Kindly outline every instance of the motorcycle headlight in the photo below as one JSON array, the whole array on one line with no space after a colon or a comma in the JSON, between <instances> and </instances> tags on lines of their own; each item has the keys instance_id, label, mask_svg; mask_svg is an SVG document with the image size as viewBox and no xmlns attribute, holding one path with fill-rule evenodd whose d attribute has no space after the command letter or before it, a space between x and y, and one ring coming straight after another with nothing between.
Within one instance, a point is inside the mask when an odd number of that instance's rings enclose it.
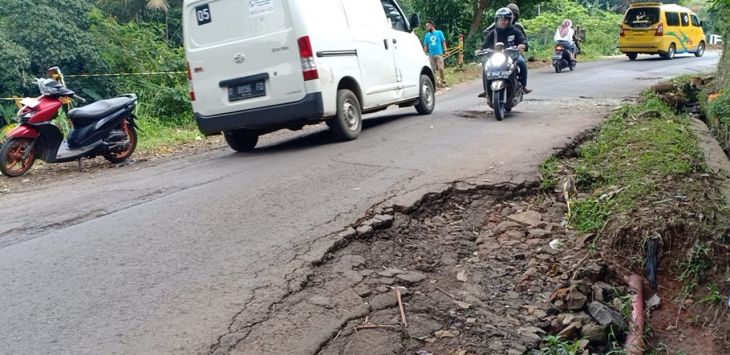
<instances>
[{"instance_id":1,"label":"motorcycle headlight","mask_svg":"<svg viewBox=\"0 0 730 355\"><path fill-rule=\"evenodd\" d=\"M506 64L507 62L507 56L502 53L498 52L493 54L489 61L490 66L496 67L500 67Z\"/></svg>"}]
</instances>

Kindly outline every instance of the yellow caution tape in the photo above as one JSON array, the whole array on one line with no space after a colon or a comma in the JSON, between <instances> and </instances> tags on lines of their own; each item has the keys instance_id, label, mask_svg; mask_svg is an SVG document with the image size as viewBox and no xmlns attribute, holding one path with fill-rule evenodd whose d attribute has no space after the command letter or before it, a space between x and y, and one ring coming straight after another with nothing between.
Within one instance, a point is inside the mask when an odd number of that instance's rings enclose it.
<instances>
[{"instance_id":1,"label":"yellow caution tape","mask_svg":"<svg viewBox=\"0 0 730 355\"><path fill-rule=\"evenodd\" d=\"M78 78L101 77L111 77L134 76L139 76L162 75L171 75L186 74L186 71L167 71L163 72L149 72L127 73L121 73L89 74L64 75L65 78Z\"/></svg>"}]
</instances>

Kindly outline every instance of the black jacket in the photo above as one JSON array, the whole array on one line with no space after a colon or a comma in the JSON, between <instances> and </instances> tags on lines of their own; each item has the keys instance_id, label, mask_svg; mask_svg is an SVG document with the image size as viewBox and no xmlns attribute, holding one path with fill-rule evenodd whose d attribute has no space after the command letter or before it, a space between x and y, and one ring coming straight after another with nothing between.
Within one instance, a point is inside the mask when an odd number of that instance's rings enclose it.
<instances>
[{"instance_id":1,"label":"black jacket","mask_svg":"<svg viewBox=\"0 0 730 355\"><path fill-rule=\"evenodd\" d=\"M526 39L522 32L511 24L508 28L504 29L500 29L496 28L487 33L485 40L482 46L482 49L493 49L496 42L500 42L504 43L506 47L511 47L526 43ZM496 41L495 38L495 33L496 35Z\"/></svg>"},{"instance_id":2,"label":"black jacket","mask_svg":"<svg viewBox=\"0 0 730 355\"><path fill-rule=\"evenodd\" d=\"M525 39L523 44L525 45L525 51L529 51L529 46L527 38L526 32L523 25L519 22L514 22L512 25L520 31ZM493 23L491 25L482 32L483 38L485 40L488 33L492 31L496 26L496 25L497 24Z\"/></svg>"}]
</instances>

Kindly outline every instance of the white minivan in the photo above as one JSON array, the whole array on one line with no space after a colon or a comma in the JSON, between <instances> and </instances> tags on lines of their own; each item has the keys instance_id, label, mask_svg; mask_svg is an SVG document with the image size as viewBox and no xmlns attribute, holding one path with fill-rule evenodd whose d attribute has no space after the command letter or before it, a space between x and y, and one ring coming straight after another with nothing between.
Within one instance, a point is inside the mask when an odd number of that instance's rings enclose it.
<instances>
[{"instance_id":1,"label":"white minivan","mask_svg":"<svg viewBox=\"0 0 730 355\"><path fill-rule=\"evenodd\" d=\"M193 111L200 131L207 135L223 133L228 144L236 151L250 151L257 145L259 135L285 128L295 130L324 120L339 139L350 140L357 138L362 128L362 115L385 109L391 105L414 106L419 114L431 114L435 105L434 75L418 38L413 32L419 21L417 14L408 20L395 0L185 0L183 12L185 54L187 60Z\"/></svg>"}]
</instances>

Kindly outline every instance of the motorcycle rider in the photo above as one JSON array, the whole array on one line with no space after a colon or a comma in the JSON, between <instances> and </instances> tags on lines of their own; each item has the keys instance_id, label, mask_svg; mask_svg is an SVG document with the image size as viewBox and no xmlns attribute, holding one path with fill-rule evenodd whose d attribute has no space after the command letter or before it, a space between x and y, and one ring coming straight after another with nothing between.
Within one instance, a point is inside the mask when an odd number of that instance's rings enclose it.
<instances>
[{"instance_id":1,"label":"motorcycle rider","mask_svg":"<svg viewBox=\"0 0 730 355\"><path fill-rule=\"evenodd\" d=\"M569 19L565 19L558 27L554 36L555 43L564 45L568 50L570 54L570 60L574 61L576 60L575 56L577 51L577 48L574 41L575 32L572 27L572 21Z\"/></svg>"},{"instance_id":2,"label":"motorcycle rider","mask_svg":"<svg viewBox=\"0 0 730 355\"><path fill-rule=\"evenodd\" d=\"M527 39L527 35L523 25L519 22L520 10L518 5L514 3L510 3L505 7L512 11L513 15L513 24L516 28L520 30L525 38L525 52L529 51L529 47ZM485 41L488 33L493 30L496 26L496 22L493 22L490 26L485 29L482 34Z\"/></svg>"},{"instance_id":3,"label":"motorcycle rider","mask_svg":"<svg viewBox=\"0 0 730 355\"><path fill-rule=\"evenodd\" d=\"M513 18L513 14L511 10L507 8L499 8L495 14L495 28L487 34L486 38L481 49L494 49L495 44L499 42L503 43L508 47L517 47L522 53L526 47L526 39L522 32L512 24ZM527 88L527 79L528 69L526 61L521 54L517 62L520 71L520 81L523 87L524 94L528 94L533 91ZM483 93L480 97L485 97L487 93Z\"/></svg>"}]
</instances>

